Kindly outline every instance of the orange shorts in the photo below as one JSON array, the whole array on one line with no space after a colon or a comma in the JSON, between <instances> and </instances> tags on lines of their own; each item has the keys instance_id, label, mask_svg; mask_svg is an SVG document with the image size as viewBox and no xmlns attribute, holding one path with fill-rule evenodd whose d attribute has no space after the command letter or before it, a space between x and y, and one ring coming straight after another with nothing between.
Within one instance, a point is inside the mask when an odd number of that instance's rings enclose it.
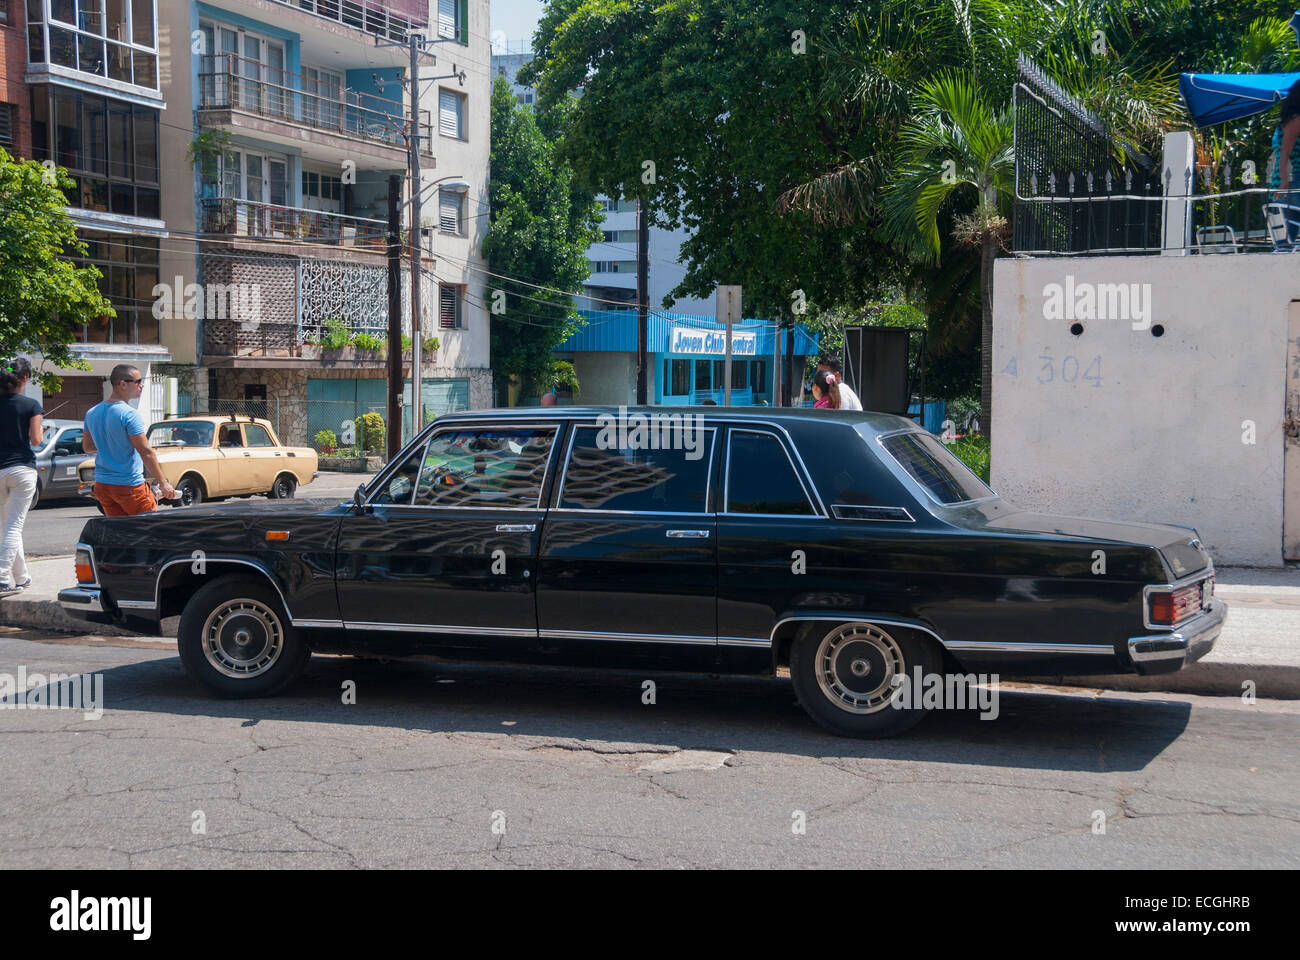
<instances>
[{"instance_id":1,"label":"orange shorts","mask_svg":"<svg viewBox=\"0 0 1300 960\"><path fill-rule=\"evenodd\" d=\"M106 516L119 516L132 515L156 511L157 504L148 482L133 486L110 484L96 482L94 486L94 496L103 507Z\"/></svg>"}]
</instances>

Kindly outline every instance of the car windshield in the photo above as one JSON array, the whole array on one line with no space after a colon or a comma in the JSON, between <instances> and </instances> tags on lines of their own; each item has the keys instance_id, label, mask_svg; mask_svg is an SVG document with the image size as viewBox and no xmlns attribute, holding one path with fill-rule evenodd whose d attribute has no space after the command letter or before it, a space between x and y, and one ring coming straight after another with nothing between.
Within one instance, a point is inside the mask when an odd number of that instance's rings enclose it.
<instances>
[{"instance_id":1,"label":"car windshield","mask_svg":"<svg viewBox=\"0 0 1300 960\"><path fill-rule=\"evenodd\" d=\"M54 436L60 429L59 425L46 424L43 428L41 442L37 445L32 445L32 450L38 450L43 448L50 443Z\"/></svg>"},{"instance_id":2,"label":"car windshield","mask_svg":"<svg viewBox=\"0 0 1300 960\"><path fill-rule=\"evenodd\" d=\"M212 441L214 426L211 422L199 421L167 421L152 425L149 429L147 436L150 446L155 448L173 446L210 446Z\"/></svg>"},{"instance_id":3,"label":"car windshield","mask_svg":"<svg viewBox=\"0 0 1300 960\"><path fill-rule=\"evenodd\" d=\"M973 473L942 443L931 434L922 432L910 432L883 438L880 442L906 472L924 488L931 497L941 504L948 505L991 497L997 495Z\"/></svg>"}]
</instances>

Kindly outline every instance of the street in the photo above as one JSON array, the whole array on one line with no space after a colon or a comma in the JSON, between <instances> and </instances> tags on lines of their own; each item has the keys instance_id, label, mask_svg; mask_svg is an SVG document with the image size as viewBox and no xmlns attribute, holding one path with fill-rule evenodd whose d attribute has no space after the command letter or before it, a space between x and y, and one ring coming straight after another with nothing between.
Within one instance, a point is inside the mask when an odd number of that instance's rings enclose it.
<instances>
[{"instance_id":1,"label":"street","mask_svg":"<svg viewBox=\"0 0 1300 960\"><path fill-rule=\"evenodd\" d=\"M43 502L28 514L24 530L24 550L28 557L71 555L86 521L100 515L94 505L84 498ZM373 474L322 472L318 478L310 484L299 488L296 496L301 499L329 497L350 498L357 485L368 480ZM254 496L251 500L265 500L265 496ZM177 509L163 504L161 510ZM242 502L237 498L228 502Z\"/></svg>"},{"instance_id":2,"label":"street","mask_svg":"<svg viewBox=\"0 0 1300 960\"><path fill-rule=\"evenodd\" d=\"M202 696L183 674L174 645L146 639L103 640L0 627L0 673L101 673L103 717L86 720L81 710L0 710L0 759L8 773L0 787L0 820L6 867L690 867L807 867L1294 868L1300 865L1300 803L1293 788L1300 734L1300 702L1004 687L998 719L984 721L973 713L941 713L898 740L854 741L825 735L798 709L787 681L657 675L655 703L645 703L642 674L317 658L284 697L225 702Z\"/></svg>"}]
</instances>

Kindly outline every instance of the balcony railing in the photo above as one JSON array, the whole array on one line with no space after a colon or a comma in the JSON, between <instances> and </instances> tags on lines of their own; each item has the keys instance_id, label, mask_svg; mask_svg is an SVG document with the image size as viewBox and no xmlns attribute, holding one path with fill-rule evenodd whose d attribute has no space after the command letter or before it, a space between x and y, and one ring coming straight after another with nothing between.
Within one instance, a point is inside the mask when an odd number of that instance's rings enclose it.
<instances>
[{"instance_id":1,"label":"balcony railing","mask_svg":"<svg viewBox=\"0 0 1300 960\"><path fill-rule=\"evenodd\" d=\"M252 238L296 238L314 242L381 250L385 249L387 225L385 221L232 198L215 197L201 199L203 215L202 231L206 233L231 235Z\"/></svg>"},{"instance_id":2,"label":"balcony railing","mask_svg":"<svg viewBox=\"0 0 1300 960\"><path fill-rule=\"evenodd\" d=\"M234 109L273 119L305 125L343 135L404 147L409 114L403 102L390 100L368 93L361 93L230 53L201 56L200 85L200 109ZM428 128L430 112L422 109L420 119L424 129Z\"/></svg>"},{"instance_id":3,"label":"balcony railing","mask_svg":"<svg viewBox=\"0 0 1300 960\"><path fill-rule=\"evenodd\" d=\"M274 0L280 3L379 37L385 37L397 42L405 42L409 28L425 28L428 24L428 0L375 0L371 2L355 2L351 0Z\"/></svg>"}]
</instances>

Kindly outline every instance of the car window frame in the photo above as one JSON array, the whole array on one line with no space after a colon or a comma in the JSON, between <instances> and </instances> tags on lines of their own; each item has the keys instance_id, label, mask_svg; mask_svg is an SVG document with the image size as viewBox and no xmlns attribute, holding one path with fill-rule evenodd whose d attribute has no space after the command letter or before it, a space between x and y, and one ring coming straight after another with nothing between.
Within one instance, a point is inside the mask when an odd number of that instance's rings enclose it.
<instances>
[{"instance_id":1,"label":"car window frame","mask_svg":"<svg viewBox=\"0 0 1300 960\"><path fill-rule=\"evenodd\" d=\"M262 424L250 422L243 422L241 425L241 431L244 444L244 449L248 450L259 449L274 449L280 446L277 442L270 429L266 426ZM250 427L255 427L262 430L265 434L270 443L266 444L253 444L249 442L249 437L248 432Z\"/></svg>"},{"instance_id":2,"label":"car window frame","mask_svg":"<svg viewBox=\"0 0 1300 960\"><path fill-rule=\"evenodd\" d=\"M561 507L564 485L567 479L567 469L571 461L571 455L578 431L585 428L600 430L604 425L593 419L570 421L565 446L564 459L549 512L565 514L603 514L633 516L668 516L703 517L716 516L716 505L713 501L715 493L714 480L718 445L717 434L723 425L716 423L704 425L700 428L710 435L710 452L706 472L706 486L703 510L697 511L674 511L628 510L601 508Z\"/></svg>"},{"instance_id":3,"label":"car window frame","mask_svg":"<svg viewBox=\"0 0 1300 960\"><path fill-rule=\"evenodd\" d=\"M723 460L722 509L718 511L718 516L743 518L750 517L761 517L805 520L815 518L826 518L819 510L819 503L813 498L811 479L804 476L802 460L797 465L782 437L767 425L752 427L747 424L728 424L725 455ZM811 512L804 514L788 514L730 511L729 491L731 468L731 437L737 433L753 433L773 438L786 457L793 473L802 490Z\"/></svg>"},{"instance_id":4,"label":"car window frame","mask_svg":"<svg viewBox=\"0 0 1300 960\"><path fill-rule=\"evenodd\" d=\"M145 433L146 443L149 443L149 436L155 427L174 427L181 424L190 424L200 427L208 426L212 428L212 435L206 444L185 444L177 449L214 449L214 440L218 437L220 424L204 419L183 418L171 419L165 419L150 424Z\"/></svg>"},{"instance_id":5,"label":"car window frame","mask_svg":"<svg viewBox=\"0 0 1300 960\"><path fill-rule=\"evenodd\" d=\"M548 429L555 434L548 456L546 466L539 487L537 502L534 506L420 504L413 502L419 486L418 482L412 485L411 503L373 503L407 458L394 457L394 468L382 475L382 483L377 482L375 491L368 490L365 501L368 506L399 507L427 510L493 511L534 512L546 510L544 502L557 448L559 447L560 424L554 421L504 422L488 422L475 421L440 425L418 442L422 448L421 464L427 454L428 447L438 436L445 433L479 430Z\"/></svg>"}]
</instances>

